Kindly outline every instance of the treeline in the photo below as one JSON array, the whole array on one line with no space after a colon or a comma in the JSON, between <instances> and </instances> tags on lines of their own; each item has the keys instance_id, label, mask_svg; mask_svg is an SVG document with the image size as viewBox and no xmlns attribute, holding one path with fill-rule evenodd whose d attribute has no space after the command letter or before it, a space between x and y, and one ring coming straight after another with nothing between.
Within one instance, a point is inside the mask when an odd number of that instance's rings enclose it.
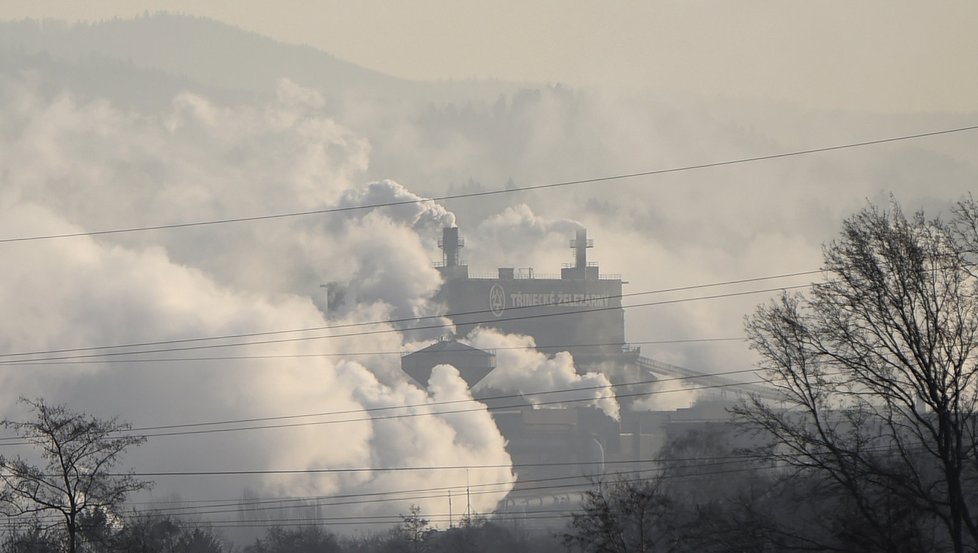
<instances>
[{"instance_id":1,"label":"treeline","mask_svg":"<svg viewBox=\"0 0 978 553\"><path fill-rule=\"evenodd\" d=\"M505 514L472 517L449 529L436 529L417 507L410 509L393 528L369 533L341 533L330 530L328 515L321 525L270 527L249 544L234 544L219 526L186 520L164 513L136 512L108 517L93 511L77 518L76 551L88 553L529 553L575 551L601 553L767 553L796 551L917 553L954 550L942 519L925 508L882 488L874 490L868 481L859 498L814 468L799 469L774 461L760 450L761 441L743 424L705 423L670 437L659 459L648 470L611 475L593 483L580 504L570 506L563 522L555 522L550 530L526 530ZM65 525L49 518L46 524L9 518L0 553L60 553L69 549ZM968 497L978 497L978 486L969 485Z\"/></svg>"},{"instance_id":2,"label":"treeline","mask_svg":"<svg viewBox=\"0 0 978 553\"><path fill-rule=\"evenodd\" d=\"M474 553L555 552L565 550L554 534L543 532L521 532L483 518L473 518L452 529L434 530L418 511L412 511L402 522L389 531L364 535L342 536L321 526L270 527L261 538L246 546L235 546L223 538L220 531L207 526L184 522L164 514L135 514L130 520L87 520L80 525L78 551L97 553L418 553ZM19 527L12 527L0 549L1 553L60 553L66 549L66 535L58 528L46 528L38 524L26 524Z\"/></svg>"},{"instance_id":3,"label":"treeline","mask_svg":"<svg viewBox=\"0 0 978 553\"><path fill-rule=\"evenodd\" d=\"M815 470L798 471L760 454L759 441L743 424L705 423L671 436L658 461L647 470L610 475L590 486L579 505L570 505L563 522L554 522L550 530L526 530L508 515L474 516L449 529L436 529L416 506L400 516L401 522L389 529L373 532L339 533L330 529L328 515L321 525L270 527L251 543L234 545L221 528L160 513L135 511L109 518L96 512L83 514L77 521L77 552L96 553L547 553L569 551L604 553L768 553L790 551L883 552L927 552L953 549L940 519L894 495L881 491L857 500ZM69 549L63 523L43 525L27 521L9 527L0 553L56 553ZM878 512L870 516L860 510L860 504L872 503Z\"/></svg>"}]
</instances>

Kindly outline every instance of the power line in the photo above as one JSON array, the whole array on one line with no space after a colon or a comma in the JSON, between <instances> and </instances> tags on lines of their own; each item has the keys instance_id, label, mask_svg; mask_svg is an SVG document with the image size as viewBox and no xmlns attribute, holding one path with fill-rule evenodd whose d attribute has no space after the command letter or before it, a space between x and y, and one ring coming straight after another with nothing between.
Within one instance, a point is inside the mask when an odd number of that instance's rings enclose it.
<instances>
[{"instance_id":1,"label":"power line","mask_svg":"<svg viewBox=\"0 0 978 553\"><path fill-rule=\"evenodd\" d=\"M291 419L315 416L323 416L347 413L356 413L380 410L402 409L413 407L430 407L436 404L429 403L412 406L397 406L378 408L369 408L352 411L299 415L290 415L271 417L263 417L248 419L242 419L201 423L194 423L140 428L140 430L175 428L180 428L248 422ZM653 381L642 382L561 390L542 391L487 398L480 398L487 401L491 400L557 393L572 393L596 389L620 386L630 386L653 383ZM644 305L652 305L664 303L669 303L719 297L725 297L789 289L807 286L802 285L793 287L785 287L756 291L751 291L717 295L700 298L688 298L676 300L668 300L664 302L652 302ZM694 378L708 378L728 374L751 372L757 369L743 369L745 370L732 371L710 374L705 374L656 380L655 382L667 382L673 380L682 380ZM564 403L580 401L594 401L602 398L585 398L576 400L570 399L538 403L496 407L493 409L525 407L532 405L543 405L551 403ZM197 431L189 433L206 433L216 431L235 431L279 427L284 425L269 426L223 429L208 431ZM356 422L366 420L379 420L374 418L360 419L338 421L323 421L283 426L299 426L315 424L330 424L342 422ZM46 360L30 359L13 362L9 361L0 361L0 364L39 364ZM760 384L764 381L742 383L738 382L721 385L719 387L732 386L741 386L749 384ZM445 414L446 413L416 413L405 416L415 416ZM118 355L149 353L151 352L119 352ZM0 442L10 440L21 439L17 437L10 437L4 438L0 437ZM818 271L806 271L808 272L792 273L788 276L807 274ZM468 402L473 400L456 400L447 403ZM167 435L177 435L177 433L168 433L152 435L150 436ZM222 344L214 347L225 347L233 344ZM657 392L650 392L636 395L651 395ZM21 443L9 443L6 445L25 445ZM738 340L735 338L725 338L722 340ZM465 411L481 410L482 406L477 409L471 409ZM757 277L761 279L778 277ZM628 395L620 395L617 397L628 397ZM695 287L700 287L708 285L698 285ZM396 417L381 417L383 418L398 418ZM708 387L689 389L694 390ZM640 305L622 307L636 307ZM106 346L107 348L120 346ZM655 344L663 341L654 341ZM20 355L18 354L6 354L10 355ZM247 343L246 346L254 343Z\"/></svg>"},{"instance_id":2,"label":"power line","mask_svg":"<svg viewBox=\"0 0 978 553\"><path fill-rule=\"evenodd\" d=\"M170 501L176 506L157 509L161 512L173 512L198 509L218 509L231 506L238 511L254 511L280 509L301 508L320 505L329 506L388 501L444 497L450 491L459 489L463 486L441 486L437 487L404 489L379 492L365 492L317 496L268 498L270 497L185 501ZM518 480L521 483L530 483L588 479L592 475L571 475L554 477ZM470 484L476 490L472 494L489 493L496 493L500 490L481 490L485 488L514 485L515 481L498 481L494 482ZM619 474L640 473L658 471L658 467L631 471L625 471ZM144 501L137 504L150 505L159 505L159 502ZM338 501L347 499L362 500L350 502ZM211 514L225 511L209 511L205 514ZM186 505L186 503L197 503L200 505ZM428 495L404 495L423 493ZM322 503L336 500L338 503Z\"/></svg>"},{"instance_id":3,"label":"power line","mask_svg":"<svg viewBox=\"0 0 978 553\"><path fill-rule=\"evenodd\" d=\"M223 505L201 506L185 514L195 516L236 512L257 512L280 509L304 509L320 507L332 507L384 502L442 498L442 494L407 497L375 497L389 492L365 492L332 496L322 496L304 504L270 507L244 508L255 503L245 501L227 502ZM731 469L678 473L665 473L663 467L618 472L597 476L601 477L613 476L618 477L629 474L638 475L638 480L648 480L640 475L644 473L657 472L656 478L669 480L772 470L780 468L772 465L752 465ZM702 463L676 468L687 469L707 468L767 459L762 456L719 456L701 458L677 459L673 461L690 461L698 459L737 459L732 461ZM506 493L513 493L563 490L563 494L580 493L594 486L584 484L560 484L523 487ZM151 518L159 514L178 515L183 508L158 509L145 513L133 513L138 518ZM391 517L394 522L400 522L400 515L363 515L363 519L374 520ZM588 474L568 477L559 477L521 481L530 482L564 479L578 479L589 478ZM515 514L504 510L489 514L493 520L502 520ZM216 521L217 523L250 524L268 525L269 520L259 521ZM629 464L654 462L661 463L662 459L646 459L620 462ZM507 490L478 490L472 493L477 495L502 493ZM352 517L331 517L327 519L314 519L324 521L335 520L351 520ZM354 500L327 503L318 500L342 499L350 498ZM474 486L483 487L512 483L488 483ZM536 510L532 513L553 512L570 512L564 510L558 511ZM304 501L301 498L274 501ZM401 490L388 495L404 493L411 490ZM457 487L444 487L440 491L446 491ZM289 519L295 521L313 519ZM236 507L231 509L224 509L220 507ZM518 495L513 500L518 500L522 497Z\"/></svg>"},{"instance_id":4,"label":"power line","mask_svg":"<svg viewBox=\"0 0 978 553\"><path fill-rule=\"evenodd\" d=\"M443 486L434 488L419 488L382 492L366 492L320 496L280 498L266 498L201 501L197 503L209 503L204 505L179 505L153 510L157 512L170 514L185 512L196 515L205 514L219 514L227 512L257 512L275 510L298 509L324 506L328 507L354 505L383 502L443 498L450 491L459 489L463 486ZM471 484L473 495L495 494L508 490L490 489L501 487L511 488L516 482L512 481ZM595 475L574 475L520 480L519 484L590 479ZM583 483L569 483L541 486L526 486L507 493L580 487ZM615 475L638 474L661 471L660 467L616 472ZM141 504L153 505L153 502L142 502Z\"/></svg>"},{"instance_id":5,"label":"power line","mask_svg":"<svg viewBox=\"0 0 978 553\"><path fill-rule=\"evenodd\" d=\"M481 404L477 407L442 411L396 414L374 417L367 417L322 421L314 421L298 423L287 423L270 425L198 430L171 432L148 433L140 435L148 438L220 433L230 432L315 426L400 419L486 411L492 411L573 403L585 403L594 402L604 399L613 399L650 396L669 393L692 392L702 390L726 388L735 388L749 385L766 384L766 379L744 382L734 382L693 387L671 390L654 390L643 392L626 393L607 398L575 398L497 406L488 406ZM477 399L470 401L478 403Z\"/></svg>"},{"instance_id":6,"label":"power line","mask_svg":"<svg viewBox=\"0 0 978 553\"><path fill-rule=\"evenodd\" d=\"M179 223L175 223L59 234L4 238L0 239L0 243L24 242L90 236L96 236L217 225L338 213L438 201L490 196L620 180L743 164L850 149L976 130L978 125L955 128L844 144L727 160L590 178L564 181L494 190L436 196L414 200L404 200L283 213Z\"/></svg>"},{"instance_id":7,"label":"power line","mask_svg":"<svg viewBox=\"0 0 978 553\"><path fill-rule=\"evenodd\" d=\"M669 393L689 392L702 390L743 386L753 384L765 384L764 379L746 382L734 382L722 384L708 385L672 390L658 390L621 394L607 398L571 398L556 400L496 406L487 406L481 403L477 407L428 412L418 412L388 415L373 417L364 417L334 420L254 426L185 431L149 433L140 435L147 437L162 437L220 433L253 430L288 428L311 426L319 426L360 422L369 422L454 414L532 407L573 403L585 403L594 402L604 399L612 399L648 396ZM477 400L466 400L470 402L479 403Z\"/></svg>"},{"instance_id":8,"label":"power line","mask_svg":"<svg viewBox=\"0 0 978 553\"><path fill-rule=\"evenodd\" d=\"M17 364L30 364L34 362L56 361L86 359L155 353L163 353L274 344L386 334L402 331L396 328L385 328L379 330L355 332L343 334L324 335L289 338L260 340L256 341L205 345L94 354L49 357L0 361L0 365ZM595 313L613 310L676 304L695 301L719 299L806 288L811 284L784 286L772 288L676 299L647 302L635 304L610 307L591 307L579 310L551 313L544 313L511 317L504 317L466 322L463 324L474 325L485 323L494 323L517 320L528 320ZM441 329L455 325L447 323L411 327L412 331Z\"/></svg>"},{"instance_id":9,"label":"power line","mask_svg":"<svg viewBox=\"0 0 978 553\"><path fill-rule=\"evenodd\" d=\"M771 460L771 456L766 454L734 454L720 456L626 460L576 464L583 466L597 464L617 464L630 465L655 463L660 466L642 469L619 471L597 475L580 475L521 480L510 483L501 482L477 484L473 486L482 488L496 486L572 479L576 480L607 477L620 477L631 474L638 475L638 480L648 480L640 475L647 473L658 473L653 477L665 480L677 480L752 471L778 470L785 467L774 464L757 465L752 463ZM195 511L190 514L219 514L225 512L248 512L278 509L307 508L321 506L330 507L389 501L402 501L416 499L433 499L444 497L442 493L412 497L380 498L372 497L386 492L366 492L336 496L321 496L305 503L292 506L244 508L255 504L247 502L227 502L223 505L215 505L200 507L206 509L236 506L239 508L216 511ZM522 487L510 490L507 495L515 493L518 501L520 492L537 492L543 490L567 489L571 492L593 488L588 484L564 484ZM336 498L352 498L356 501L330 503L319 503L320 499L330 500ZM505 490L481 489L471 492L478 495L499 493ZM810 453L796 452L778 457L808 458ZM696 469L744 465L738 468L709 471L700 471ZM565 463L538 463L533 466L561 466ZM429 490L445 492L462 486L446 487ZM667 463L695 463L681 466L661 466ZM869 448L866 452L879 451L889 451L889 448ZM303 501L300 497L283 501ZM528 464L513 464L513 467L532 465ZM403 490L391 494L407 493ZM412 491L429 491L423 488Z\"/></svg>"},{"instance_id":10,"label":"power line","mask_svg":"<svg viewBox=\"0 0 978 553\"><path fill-rule=\"evenodd\" d=\"M639 475L646 473L659 473L654 477L669 480L719 475L742 472L774 470L783 468L777 465L751 465L733 469L685 472L691 469L707 468L769 460L772 456L765 454L731 454L677 458L655 458L594 462L565 463L561 462L496 465L491 467L543 467L600 465L615 464L630 465L655 463L657 467L638 469L593 475L586 474L521 480L514 482L492 482L471 485L477 488L565 480L579 480L587 478L618 477L631 474L638 475L640 480L646 480ZM211 505L189 506L181 505L172 508L156 509L147 514L138 513L138 517L150 517L156 514L174 514L178 511L188 511L191 515L218 514L229 512L251 512L281 509L303 509L419 499L434 499L443 497L442 493L404 497L389 497L397 495L426 492L446 492L460 486L444 486L436 488L419 488L396 490L384 492L364 492L323 496L278 498L256 498L252 500L200 500ZM564 484L537 486L524 486L507 492L518 494L514 499L520 499L519 493L558 489L569 490L563 493L570 493L592 487L570 483ZM811 452L796 452L777 455L778 459L808 457ZM500 493L507 490L477 489L474 494L489 494ZM890 451L889 447L867 448L865 453ZM446 467L456 469L484 468L485 466L462 466ZM295 503L295 505L261 506L275 503ZM694 463L678 466L667 466L667 464ZM352 501L323 502L347 499ZM425 467L429 469L447 468L443 467ZM150 505L155 502L141 502ZM373 470L391 470L387 469L368 469Z\"/></svg>"},{"instance_id":11,"label":"power line","mask_svg":"<svg viewBox=\"0 0 978 553\"><path fill-rule=\"evenodd\" d=\"M519 393L480 397L470 399L448 400L425 403L333 411L236 419L190 423L136 427L130 428L130 432L211 426L285 420L387 411L398 409L409 409L460 404L481 403L506 399L517 399L525 397L555 394L565 394L635 386L652 385L670 382L757 372L758 368L749 368L715 373L684 376L624 383ZM572 401L593 401L601 398L574 399L556 400L557 404ZM21 440L19 436L0 437L0 441ZM503 408L521 407L546 404L548 403L512 405ZM745 383L731 382L730 385L741 385Z\"/></svg>"},{"instance_id":12,"label":"power line","mask_svg":"<svg viewBox=\"0 0 978 553\"><path fill-rule=\"evenodd\" d=\"M276 498L256 498L252 500L224 500L208 501L209 505L188 506L184 505L154 510L154 512L171 514L186 511L193 515L218 514L229 512L252 512L283 509L297 509L321 506L343 506L382 502L440 498L447 492L461 486L443 486L434 488L417 488L380 492L365 492L306 497ZM663 472L671 469L682 470L717 467L766 460L764 455L734 455L684 458L648 459L571 463L532 463L505 465L498 465L499 468L514 467L552 467L610 465L636 465L655 464L655 467L612 472L612 476L639 475L647 473L660 473L660 477L671 478L684 478L709 475L701 472L667 473ZM471 484L473 495L494 494L504 492L517 494L557 489L580 488L584 483L551 484L536 486L526 486L525 484L551 482L566 480L583 480L609 475L579 474L574 475ZM524 484L517 489L490 489L496 487L511 487L516 484ZM673 467L668 465L679 463L696 463L691 465ZM416 494L402 497L391 497L405 494ZM153 501L142 503L152 505Z\"/></svg>"},{"instance_id":13,"label":"power line","mask_svg":"<svg viewBox=\"0 0 978 553\"><path fill-rule=\"evenodd\" d=\"M201 500L196 502L210 504L197 506L181 505L170 508L157 509L161 512L172 513L189 510L194 514L218 514L226 512L249 512L286 509L295 509L325 506L342 506L391 501L443 498L447 492L461 488L461 486L442 486L431 488L418 488L395 490L384 492L366 492L321 496L218 500ZM655 467L611 472L612 476L639 475L647 473L660 473L660 477L669 479L701 476L711 474L700 472L666 472L726 466L767 460L768 456L757 454L732 454L702 457L639 459L570 464L579 466L608 465L640 465L655 464ZM507 491L493 488L519 486L506 492L520 494L545 490L577 488L590 483L596 477L610 475L581 474L510 481L472 484L473 495L492 494ZM527 486L527 484L548 483L567 480L588 482ZM568 463L536 463L534 467L565 466ZM514 463L514 467L527 466ZM404 496L402 494L424 494ZM695 463L676 466L682 463Z\"/></svg>"},{"instance_id":14,"label":"power line","mask_svg":"<svg viewBox=\"0 0 978 553\"><path fill-rule=\"evenodd\" d=\"M481 315L490 314L491 309L486 309L430 316L389 319L282 330L231 334L207 337L195 337L178 339L128 343L124 344L41 350L0 354L0 358L36 355L46 355L77 352L78 353L105 350L191 343L277 335L284 334L330 330L385 324L396 324L443 318L451 316ZM820 269L793 272L717 282L603 296L609 299L614 299L692 290L804 276L821 273ZM467 323L476 324L486 322L519 320L523 317L495 318ZM537 308L537 306L510 307L509 309L518 311ZM572 304L574 301L559 301L551 305L558 306L564 303ZM598 310L596 309L574 311L567 314L573 314ZM0 359L0 365L7 362ZM122 352L126 353L143 353L141 352ZM347 334L338 337L351 336Z\"/></svg>"},{"instance_id":15,"label":"power line","mask_svg":"<svg viewBox=\"0 0 978 553\"><path fill-rule=\"evenodd\" d=\"M403 350L340 352L331 352L299 354L237 355L197 357L177 357L110 359L95 359L71 361L0 361L0 365L15 366L43 366L89 364L126 364L216 361L233 361L340 357L347 358L385 356L403 356L407 353ZM713 338L696 338L630 341L626 343L616 342L572 344L537 344L533 346L508 346L491 348L491 351L531 350L547 350L567 348L581 349L586 348L605 348L614 346L661 345L726 342L746 342L746 337L715 337ZM439 353L420 351L408 352L413 355L426 354L434 355Z\"/></svg>"},{"instance_id":16,"label":"power line","mask_svg":"<svg viewBox=\"0 0 978 553\"><path fill-rule=\"evenodd\" d=\"M388 420L488 411L578 403L594 402L604 399L613 399L650 396L669 393L692 392L703 390L727 388L735 388L751 385L766 384L766 379L743 382L732 382L699 386L670 390L656 390L619 394L606 398L574 398L505 405L488 406L475 399L458 401L462 403L478 403L476 407L438 411L415 412L380 416L300 422L226 428L218 428L165 432L145 433L137 435L148 438L197 435L233 432L290 428ZM31 442L13 441L1 445L10 446L31 445ZM695 378L707 378L714 375L699 375L686 377L675 377L676 380ZM23 437L11 436L0 440L23 440ZM353 410L351 413L360 413L371 409ZM573 393L574 389L566 389L562 393ZM211 423L199 423L192 426L203 426ZM742 372L750 372L757 369L743 369ZM401 406L381 409L406 408ZM431 404L420 404L416 407L423 407ZM514 393L513 397L523 397ZM179 427L183 425L173 425Z\"/></svg>"},{"instance_id":17,"label":"power line","mask_svg":"<svg viewBox=\"0 0 978 553\"><path fill-rule=\"evenodd\" d=\"M273 510L296 509L356 505L383 502L441 498L445 493L460 486L446 486L437 488L421 488L407 489L384 492L366 492L307 497L283 498L257 498L253 500L232 500L206 501L209 505L188 506L184 505L153 510L144 514L137 512L137 517L151 517L157 514L168 514L173 515L183 513L191 515L220 514L231 512L257 512ZM502 486L510 488L516 483L514 481L475 484L471 485L477 490L471 492L476 495L493 494L508 491L497 489L482 489ZM562 480L580 480L590 478L589 474L520 480L520 483L552 482ZM528 486L519 488L518 492L574 488L580 487L579 482L560 485ZM634 474L638 475L651 472L659 472L662 468L649 468L636 470L616 472L616 475ZM424 492L440 492L421 495L416 495ZM713 464L703 466L717 466L728 463ZM154 502L141 502L150 505ZM626 461L633 464L637 461Z\"/></svg>"},{"instance_id":18,"label":"power line","mask_svg":"<svg viewBox=\"0 0 978 553\"><path fill-rule=\"evenodd\" d=\"M366 492L301 498L237 500L208 501L215 504L192 507L182 506L145 512L134 512L131 516L135 518L150 518L161 515L181 516L178 511L190 511L183 514L196 516L229 513L249 513L288 509L297 510L365 504L370 503L443 498L442 493L401 497L389 496L430 491L445 492L459 487L446 486L441 488L421 488L383 492ZM635 479L642 481L650 479L641 475L647 473L657 473L653 478L664 480L707 477L747 472L764 472L784 468L774 464L740 466L736 468L707 471L696 470L772 459L768 454L733 454L703 457L640 459L605 462L601 464L639 464L656 463L659 467L593 475L600 479L611 476L619 478L625 475L636 475ZM249 520L211 520L204 523L210 528L261 528L271 526L314 526L397 523L404 519L401 515L330 516L329 517ZM523 487L508 490L477 489L474 494L496 494L504 492L515 501L539 497L538 495L520 496L521 493L559 490L562 495L581 493L594 486L593 480L588 485L575 483ZM529 516L564 513L550 518L561 520L577 509L536 509L529 513L515 513L504 509L486 514L493 521L524 520ZM502 485L507 487L520 483L551 482L561 480L579 480L592 477L588 475L568 476L521 480L514 482L501 482L474 484L478 489ZM777 459L808 457L812 452L797 452L778 455ZM425 515L430 522L449 522L445 514ZM57 519L56 514L34 518L38 522L49 522ZM865 449L865 453L891 451L888 447ZM0 526L9 529L18 527L15 521L8 521ZM662 466L669 463L696 463L674 467ZM563 463L546 463L555 466ZM582 466L593 463L577 463ZM287 502L294 505L281 505Z\"/></svg>"},{"instance_id":19,"label":"power line","mask_svg":"<svg viewBox=\"0 0 978 553\"><path fill-rule=\"evenodd\" d=\"M290 415L274 417L266 417L202 423L193 423L177 425L171 425L160 427L148 427L140 430L186 427L237 423L246 422L278 420L316 416L322 416L341 413L322 413L307 415ZM486 398L486 400L501 399L508 397L521 397L529 395L540 395L550 393L574 393L608 386L534 392L525 394L508 396L500 396L492 398ZM754 371L756 369L747 369L739 371L730 371L723 373L706 374L668 379L661 379L656 382L666 382L672 380L679 380L691 378L704 378L715 377L720 375ZM802 287L798 286L795 287L786 287L757 291L751 291L717 295L707 297L724 297ZM540 405L550 403L565 403L579 401L593 401L601 398L587 398L580 400L571 399L531 404L532 405ZM358 419L343 421L322 421L311 423L302 423L297 425L318 424L329 424L341 422L352 422L364 420L378 420L377 419ZM216 431L236 431L250 429L272 428L272 426L220 429ZM706 298L686 298L678 300L669 300L665 302L652 302L646 305L696 300ZM749 383L731 383L720 386L742 386L747 384L762 383L763 381ZM392 406L394 407L376 408L386 410L411 407L409 406ZM21 360L17 363L27 364L32 362L36 363L42 360ZM521 404L522 405L504 406L497 408L511 408L524 407L529 405ZM445 413L423 413L409 415L413 416L443 414ZM0 438L0 441L20 439L15 437ZM429 407L434 404L420 404L415 407ZM363 409L349 412L373 411L376 409ZM122 354L145 353L150 352L120 352ZM192 433L206 433L211 431L197 431ZM626 383L625 385L634 385L642 383ZM803 273L792 273L791 275L805 274L809 272ZM651 392L643 395L650 395L657 392ZM623 394L618 397L628 397ZM228 344L223 344L219 346L228 346ZM8 444L6 445L21 445L21 444ZM467 402L471 400L458 400ZM382 417L386 418L397 418L395 417ZM0 364L10 363L7 361ZM164 435L175 435L172 433ZM481 405L478 410L482 409Z\"/></svg>"},{"instance_id":20,"label":"power line","mask_svg":"<svg viewBox=\"0 0 978 553\"><path fill-rule=\"evenodd\" d=\"M777 465L752 465L732 471L727 470L702 472L695 469L710 468L772 460L771 454L751 453L687 457L667 457L587 462L543 462L485 466L463 465L447 467L408 467L409 470L432 470L447 469L456 470L482 468L527 468L578 467L616 465L657 465L652 467L592 474L583 474L471 484L474 494L494 494L505 490L485 489L501 486L523 485L508 492L519 494L525 492L576 487L581 484L563 484L536 486L524 486L526 484L598 478L612 476L639 475L647 473L659 473L657 477L667 479L682 479L749 470L763 470L781 468ZM445 492L462 487L458 485L427 488L415 488L375 492L363 492L322 496L212 500L199 500L195 502L210 504L197 506L179 505L173 508L157 509L160 513L199 509L219 509L233 506L234 510L208 511L196 511L192 514L214 514L222 512L240 512L325 506L337 506L399 500L442 498ZM813 452L793 452L776 455L777 459L810 457ZM889 447L865 448L864 453L892 451ZM352 469L356 471L383 471L392 469ZM428 492L432 493L405 497L389 497ZM296 505L270 506L289 502ZM326 503L322 501L344 500L354 500ZM155 502L141 502L151 505Z\"/></svg>"},{"instance_id":21,"label":"power line","mask_svg":"<svg viewBox=\"0 0 978 553\"><path fill-rule=\"evenodd\" d=\"M750 368L716 373L623 383L591 386L585 387L499 395L458 400L452 400L397 406L368 408L294 415L286 415L217 421L198 423L191 423L133 428L132 432L180 428L269 421L351 414L366 412L386 411L396 409L408 409L424 407L431 407L464 403L496 401L503 399L516 399L529 396L535 396L603 390L624 387L660 384L670 382L756 372L758 368ZM585 400L595 400L601 398L588 398ZM567 400L558 400L561 404Z\"/></svg>"}]
</instances>

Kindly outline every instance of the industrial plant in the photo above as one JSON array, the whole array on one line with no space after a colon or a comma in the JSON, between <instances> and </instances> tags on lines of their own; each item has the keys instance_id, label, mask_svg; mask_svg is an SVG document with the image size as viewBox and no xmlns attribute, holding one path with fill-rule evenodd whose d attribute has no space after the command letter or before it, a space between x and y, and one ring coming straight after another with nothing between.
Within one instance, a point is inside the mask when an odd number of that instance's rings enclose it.
<instances>
[{"instance_id":1,"label":"industrial plant","mask_svg":"<svg viewBox=\"0 0 978 553\"><path fill-rule=\"evenodd\" d=\"M588 260L588 250L595 246L583 228L569 242L574 258L555 274L540 275L530 268L499 267L495 273L471 273L460 253L465 244L457 227L445 227L439 243L443 256L436 265L444 280L436 300L444 306L444 314L455 324L456 333L402 358L402 370L422 388L436 365L455 366L475 397L487 405L507 443L517 477L516 487L499 510L530 510L577 499L528 484L539 480L586 475L595 476L649 468L668 435L708 423L725 423L728 419L725 407L730 404L726 390L735 383L642 356L640 348L629 346L625 339L625 309L622 303L624 283L620 274L601 274L598 263ZM487 377L497 368L495 352L481 350L463 342L477 327L531 337L537 351L549 356L568 351L579 374L598 373L606 376L621 408L618 419L584 401L533 401L494 388ZM680 410L656 411L635 405L656 392L659 380L678 378L707 379L726 393L703 398L694 406Z\"/></svg>"}]
</instances>

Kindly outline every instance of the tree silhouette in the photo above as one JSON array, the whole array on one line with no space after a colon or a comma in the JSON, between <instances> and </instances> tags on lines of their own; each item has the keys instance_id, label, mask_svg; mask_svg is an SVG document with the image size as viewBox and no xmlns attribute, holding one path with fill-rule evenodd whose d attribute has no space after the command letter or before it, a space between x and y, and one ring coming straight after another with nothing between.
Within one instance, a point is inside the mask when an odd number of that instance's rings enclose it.
<instances>
[{"instance_id":1,"label":"tree silhouette","mask_svg":"<svg viewBox=\"0 0 978 553\"><path fill-rule=\"evenodd\" d=\"M921 213L907 219L894 201L888 210L870 206L845 222L841 237L824 248L825 281L814 285L807 294L786 294L776 301L760 307L745 325L753 349L759 353L769 382L785 393L785 404L772 406L755 398L736 411L770 438L769 457L801 474L822 476L825 490L846 498L850 524L865 541L862 550L911 551L949 548L958 553L978 543L976 480L978 476L978 420L978 289L967 216L975 203L962 201L951 224L925 219Z\"/></svg>"},{"instance_id":2,"label":"tree silhouette","mask_svg":"<svg viewBox=\"0 0 978 553\"><path fill-rule=\"evenodd\" d=\"M19 457L11 459L0 455L0 512L10 517L54 513L62 519L67 536L67 549L69 553L76 551L81 518L86 514L97 513L108 516L122 503L128 493L145 488L149 484L129 474L113 474L109 472L118 462L127 448L145 442L145 437L124 434L132 427L115 419L104 420L70 410L63 405L49 406L42 399L33 400L21 399L34 410L35 419L28 422L5 420L0 424L37 448L44 465L39 467Z\"/></svg>"},{"instance_id":3,"label":"tree silhouette","mask_svg":"<svg viewBox=\"0 0 978 553\"><path fill-rule=\"evenodd\" d=\"M586 553L650 553L656 551L669 551L676 536L675 513L673 502L664 492L660 477L628 479L620 477L612 483L598 482L595 487L585 492L580 514L575 512L563 537L564 544L569 547L575 547Z\"/></svg>"}]
</instances>

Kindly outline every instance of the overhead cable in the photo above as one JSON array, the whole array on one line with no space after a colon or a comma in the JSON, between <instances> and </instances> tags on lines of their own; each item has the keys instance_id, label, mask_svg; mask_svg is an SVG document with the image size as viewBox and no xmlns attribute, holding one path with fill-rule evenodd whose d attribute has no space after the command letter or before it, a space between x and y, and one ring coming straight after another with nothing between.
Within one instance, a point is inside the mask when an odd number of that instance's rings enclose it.
<instances>
[{"instance_id":1,"label":"overhead cable","mask_svg":"<svg viewBox=\"0 0 978 553\"><path fill-rule=\"evenodd\" d=\"M689 165L588 178L501 189L436 196L414 200L401 200L312 210L177 223L173 223L57 234L0 238L0 244L7 243L49 240L89 236L98 236L218 225L348 212L429 202L500 195L597 183L682 172L794 157L924 138L978 130L978 125L960 127L843 144Z\"/></svg>"}]
</instances>

